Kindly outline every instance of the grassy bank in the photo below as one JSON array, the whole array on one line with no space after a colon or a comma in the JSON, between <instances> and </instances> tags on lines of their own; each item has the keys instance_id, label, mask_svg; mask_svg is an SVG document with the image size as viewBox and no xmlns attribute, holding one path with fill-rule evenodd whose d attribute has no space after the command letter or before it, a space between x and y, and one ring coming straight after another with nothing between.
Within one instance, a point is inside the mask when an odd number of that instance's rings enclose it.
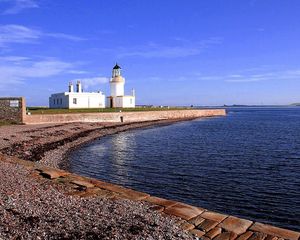
<instances>
[{"instance_id":1,"label":"grassy bank","mask_svg":"<svg viewBox=\"0 0 300 240\"><path fill-rule=\"evenodd\" d=\"M128 108L124 108L120 109L116 108L104 108L75 109L53 109L37 107L29 107L28 110L31 114L58 114L79 113L87 113L108 112L120 112L120 111L124 112L128 112L149 111L160 111L173 110L177 110L190 109L186 107L146 107Z\"/></svg>"}]
</instances>

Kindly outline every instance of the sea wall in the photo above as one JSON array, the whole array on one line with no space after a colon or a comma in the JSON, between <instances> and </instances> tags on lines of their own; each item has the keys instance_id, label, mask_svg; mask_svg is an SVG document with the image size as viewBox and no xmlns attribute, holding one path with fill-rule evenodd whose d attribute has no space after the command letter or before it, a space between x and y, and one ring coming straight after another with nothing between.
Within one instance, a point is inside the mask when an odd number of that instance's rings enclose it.
<instances>
[{"instance_id":1,"label":"sea wall","mask_svg":"<svg viewBox=\"0 0 300 240\"><path fill-rule=\"evenodd\" d=\"M32 124L55 123L80 122L131 122L152 121L166 119L180 119L197 118L204 117L223 116L227 115L225 109L208 109L206 110L194 109L192 110L178 110L156 111L150 111L128 112L99 113L86 113L64 114L49 114L31 115L27 115L23 122L26 124Z\"/></svg>"},{"instance_id":2,"label":"sea wall","mask_svg":"<svg viewBox=\"0 0 300 240\"><path fill-rule=\"evenodd\" d=\"M17 123L21 123L23 122L26 115L26 110L25 99L22 97L7 97L3 98L0 98L0 120L5 121L7 121Z\"/></svg>"}]
</instances>

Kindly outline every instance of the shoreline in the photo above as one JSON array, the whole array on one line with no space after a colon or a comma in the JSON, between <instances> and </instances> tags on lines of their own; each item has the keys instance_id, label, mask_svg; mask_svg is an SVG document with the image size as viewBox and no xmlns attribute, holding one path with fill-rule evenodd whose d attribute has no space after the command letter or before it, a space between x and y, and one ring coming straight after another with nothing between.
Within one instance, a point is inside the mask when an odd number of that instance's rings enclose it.
<instances>
[{"instance_id":1,"label":"shoreline","mask_svg":"<svg viewBox=\"0 0 300 240\"><path fill-rule=\"evenodd\" d=\"M61 160L57 165L59 169L65 170L69 170L68 166L69 162L68 159L71 152L81 147L81 146L102 138L108 136L118 134L122 132L140 129L145 129L151 127L161 127L170 125L181 122L188 121L192 121L198 118L189 118L191 119L187 119L165 120L160 120L144 122L137 122L126 124L119 126L115 129L114 127L104 134L99 132L100 133L95 133L88 136L88 139L78 139L78 141L76 141L75 146L69 146L68 149L63 152L57 153L61 155Z\"/></svg>"},{"instance_id":2,"label":"shoreline","mask_svg":"<svg viewBox=\"0 0 300 240\"><path fill-rule=\"evenodd\" d=\"M121 123L73 123L37 125L19 125L2 127L2 129L9 128L15 129L20 128L25 129L19 133L16 132L10 136L13 138L6 137L2 139L6 140L7 146L1 149L1 141L0 144L0 153L10 156L15 156L25 160L38 162L47 166L62 169L66 169L68 153L74 149L79 147L84 144L105 136L110 135L129 130L142 128L146 127L167 125L179 122L193 120L197 118L189 118L185 119L159 120L141 122Z\"/></svg>"},{"instance_id":3,"label":"shoreline","mask_svg":"<svg viewBox=\"0 0 300 240\"><path fill-rule=\"evenodd\" d=\"M235 217L209 211L209 210L170 200L159 198L140 192L102 181L81 176L57 169L57 165L63 168L66 163L68 153L81 145L102 137L129 130L147 127L167 125L174 123L193 120L198 118L186 118L182 119L163 120L133 123L75 123L55 124L12 126L1 127L0 138L0 152L11 156L0 156L0 162L8 162L19 166L15 173L23 180L24 170L29 169L33 178L29 182L25 179L28 184L37 184L36 188L40 187L39 182L45 181L49 186L60 189L62 194L72 195L89 200L92 206L103 205L97 200L102 199L106 205L113 206L121 202L122 207L117 211L123 211L122 214L127 212L126 208L139 209L139 214L149 216L144 211L152 212L151 218L161 216L162 225L156 229L162 235L161 228L168 234L172 233L171 239L189 239L185 231L204 240L235 240L253 240L257 239L266 240L278 240L282 239L299 240L300 233ZM49 204L45 206L45 210L56 206L52 199L54 195L46 190L45 193L48 197ZM15 174L11 173L1 180L4 184L16 181ZM26 198L31 198L17 185L11 184ZM143 223L141 227L149 234L149 223ZM117 217L114 212L105 216L108 223L107 217L113 219ZM68 206L63 203L60 212L68 211ZM66 231L73 234L72 222ZM87 214L93 213L94 207L86 209ZM10 172L10 167L3 171L1 163L0 169L3 173ZM37 197L34 193L30 201L34 202ZM8 190L0 188L0 193ZM127 235L133 236L129 229ZM70 221L70 216L65 220ZM9 208L4 210L10 212ZM127 199L132 200L127 203ZM14 218L19 218L17 214ZM30 159L34 161L25 161ZM31 204L27 207L31 208Z\"/></svg>"}]
</instances>

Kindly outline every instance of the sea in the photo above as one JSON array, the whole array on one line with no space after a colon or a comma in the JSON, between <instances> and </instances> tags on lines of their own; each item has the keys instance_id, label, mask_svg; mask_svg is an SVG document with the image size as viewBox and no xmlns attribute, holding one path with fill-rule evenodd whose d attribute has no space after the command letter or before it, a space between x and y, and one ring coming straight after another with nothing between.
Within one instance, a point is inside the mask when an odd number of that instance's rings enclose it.
<instances>
[{"instance_id":1,"label":"sea","mask_svg":"<svg viewBox=\"0 0 300 240\"><path fill-rule=\"evenodd\" d=\"M200 119L189 121L181 122L165 126L156 126L124 132L104 137L84 145L70 154L68 171L114 183L157 196L183 202L211 210L298 231L300 231L300 107L284 107L238 108L227 108L227 116Z\"/></svg>"}]
</instances>

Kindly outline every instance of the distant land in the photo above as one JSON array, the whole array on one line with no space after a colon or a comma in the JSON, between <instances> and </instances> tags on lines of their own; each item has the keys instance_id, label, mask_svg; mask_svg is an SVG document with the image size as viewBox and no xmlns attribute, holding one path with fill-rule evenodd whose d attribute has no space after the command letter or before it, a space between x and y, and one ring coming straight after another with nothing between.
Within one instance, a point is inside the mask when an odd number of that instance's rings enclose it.
<instances>
[{"instance_id":1,"label":"distant land","mask_svg":"<svg viewBox=\"0 0 300 240\"><path fill-rule=\"evenodd\" d=\"M248 108L253 108L255 107L260 108L277 107L289 107L293 106L297 107L300 106L300 103L292 103L294 104L282 105L243 105L235 104L229 105L225 104L221 106L193 106L191 107L198 108L223 108L234 107L241 108L241 107L245 108L250 107Z\"/></svg>"}]
</instances>

